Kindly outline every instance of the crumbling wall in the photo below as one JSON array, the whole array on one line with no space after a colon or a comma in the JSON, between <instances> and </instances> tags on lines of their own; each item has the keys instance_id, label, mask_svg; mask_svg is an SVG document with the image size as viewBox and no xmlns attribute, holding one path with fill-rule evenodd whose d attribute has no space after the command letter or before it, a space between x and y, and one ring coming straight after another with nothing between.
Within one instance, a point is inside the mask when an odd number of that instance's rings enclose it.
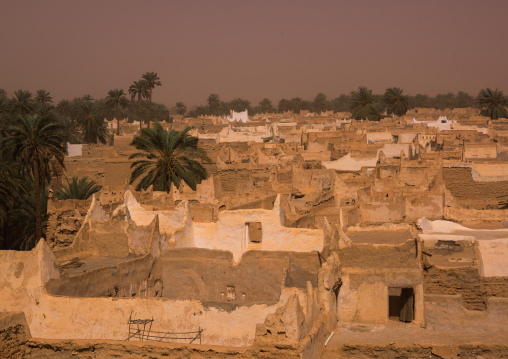
<instances>
[{"instance_id":1,"label":"crumbling wall","mask_svg":"<svg viewBox=\"0 0 508 359\"><path fill-rule=\"evenodd\" d=\"M106 266L79 274L73 275L64 274L60 278L51 280L46 285L46 290L48 294L63 296L78 297L156 297L162 295L162 285L160 264L156 263L151 253L142 257L119 263L114 267Z\"/></svg>"},{"instance_id":2,"label":"crumbling wall","mask_svg":"<svg viewBox=\"0 0 508 359\"><path fill-rule=\"evenodd\" d=\"M415 220L423 217L433 219L439 219L443 218L444 212L444 195L425 192L424 193L406 194L398 194L394 195L390 193L384 194L376 194L372 196L362 195L360 197L359 207L361 214L361 219L363 224L392 223Z\"/></svg>"},{"instance_id":3,"label":"crumbling wall","mask_svg":"<svg viewBox=\"0 0 508 359\"><path fill-rule=\"evenodd\" d=\"M406 195L404 200L405 208L404 212L405 214L405 220L416 220L423 217L430 219L441 219L444 215L444 194L434 194L425 192L416 194Z\"/></svg>"},{"instance_id":4,"label":"crumbling wall","mask_svg":"<svg viewBox=\"0 0 508 359\"><path fill-rule=\"evenodd\" d=\"M0 312L0 359L24 358L28 352L27 351L25 346L27 342L31 337L30 331L24 315L23 313Z\"/></svg>"},{"instance_id":5,"label":"crumbling wall","mask_svg":"<svg viewBox=\"0 0 508 359\"><path fill-rule=\"evenodd\" d=\"M425 271L424 280L425 295L460 295L462 298L462 304L466 310L486 310L489 297L499 297L508 298L508 277L481 277L477 266L470 266L455 268L440 268L435 266Z\"/></svg>"},{"instance_id":6,"label":"crumbling wall","mask_svg":"<svg viewBox=\"0 0 508 359\"><path fill-rule=\"evenodd\" d=\"M46 241L51 248L58 249L66 247L72 244L73 240L83 223L83 217L85 217L92 200L75 200L71 199L63 201L52 198L48 200L48 220L46 234Z\"/></svg>"},{"instance_id":7,"label":"crumbling wall","mask_svg":"<svg viewBox=\"0 0 508 359\"><path fill-rule=\"evenodd\" d=\"M326 169L305 169L305 163L300 166L296 166L293 169L293 173L298 173L298 175L294 175L292 184L293 188L297 188L303 192L313 192L317 190L329 190L332 188L333 182L334 171Z\"/></svg>"},{"instance_id":8,"label":"crumbling wall","mask_svg":"<svg viewBox=\"0 0 508 359\"><path fill-rule=\"evenodd\" d=\"M507 196L508 188L508 181L484 182L474 181L471 172L471 168L467 167L443 167L443 174L446 187L459 205L463 208L480 209L497 209L499 201Z\"/></svg>"},{"instance_id":9,"label":"crumbling wall","mask_svg":"<svg viewBox=\"0 0 508 359\"><path fill-rule=\"evenodd\" d=\"M416 239L409 239L400 245L375 244L361 243L353 243L349 246L342 248L339 252L339 257L340 261L344 267L373 268L418 268Z\"/></svg>"},{"instance_id":10,"label":"crumbling wall","mask_svg":"<svg viewBox=\"0 0 508 359\"><path fill-rule=\"evenodd\" d=\"M164 285L163 294L165 298L184 300L192 300L199 299L212 305L229 305L227 306L262 304L273 304L278 302L281 294L281 286L300 288L305 288L308 281L317 286L317 273L320 267L320 263L317 253L279 252L251 251L244 253L239 263L234 266L232 253L225 251L216 251L194 248L163 251L161 258L162 281Z\"/></svg>"},{"instance_id":11,"label":"crumbling wall","mask_svg":"<svg viewBox=\"0 0 508 359\"><path fill-rule=\"evenodd\" d=\"M473 209L460 208L448 207L444 207L444 219L453 221L461 223L462 222L473 222L477 221L488 222L502 222L508 218L508 209L481 210Z\"/></svg>"},{"instance_id":12,"label":"crumbling wall","mask_svg":"<svg viewBox=\"0 0 508 359\"><path fill-rule=\"evenodd\" d=\"M359 206L361 214L362 223L388 223L399 222L405 215L404 211L405 209L403 197L399 195L393 196L379 196L373 197L361 196Z\"/></svg>"},{"instance_id":13,"label":"crumbling wall","mask_svg":"<svg viewBox=\"0 0 508 359\"><path fill-rule=\"evenodd\" d=\"M508 320L508 298L488 298L486 310L482 311L468 310L462 302L462 297L459 295L425 295L425 321L428 329L438 331L458 333L472 333L476 334L483 333L501 333L508 332L506 324Z\"/></svg>"}]
</instances>

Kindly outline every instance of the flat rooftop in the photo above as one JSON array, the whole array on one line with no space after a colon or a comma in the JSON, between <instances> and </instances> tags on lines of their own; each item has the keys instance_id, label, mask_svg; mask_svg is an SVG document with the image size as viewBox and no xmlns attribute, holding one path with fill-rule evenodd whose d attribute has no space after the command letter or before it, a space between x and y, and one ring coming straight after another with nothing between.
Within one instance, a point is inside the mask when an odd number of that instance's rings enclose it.
<instances>
[{"instance_id":1,"label":"flat rooftop","mask_svg":"<svg viewBox=\"0 0 508 359\"><path fill-rule=\"evenodd\" d=\"M401 244L410 239L414 237L409 228L402 228L398 229L392 228L382 229L384 228L374 229L358 229L349 229L346 233L353 243L381 244L387 244L396 245Z\"/></svg>"}]
</instances>

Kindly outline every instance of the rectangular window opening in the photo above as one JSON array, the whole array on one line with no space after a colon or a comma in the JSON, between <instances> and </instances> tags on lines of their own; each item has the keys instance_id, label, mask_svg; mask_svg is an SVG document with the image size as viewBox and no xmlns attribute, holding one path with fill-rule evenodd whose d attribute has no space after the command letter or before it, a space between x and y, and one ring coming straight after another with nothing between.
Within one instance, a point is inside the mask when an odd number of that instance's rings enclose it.
<instances>
[{"instance_id":1,"label":"rectangular window opening","mask_svg":"<svg viewBox=\"0 0 508 359\"><path fill-rule=\"evenodd\" d=\"M246 225L247 229L248 243L261 243L262 241L262 227L261 222L247 222Z\"/></svg>"},{"instance_id":2,"label":"rectangular window opening","mask_svg":"<svg viewBox=\"0 0 508 359\"><path fill-rule=\"evenodd\" d=\"M413 288L405 288L396 287L388 289L389 303L389 320L400 321L406 323L411 323L414 319L414 292Z\"/></svg>"}]
</instances>

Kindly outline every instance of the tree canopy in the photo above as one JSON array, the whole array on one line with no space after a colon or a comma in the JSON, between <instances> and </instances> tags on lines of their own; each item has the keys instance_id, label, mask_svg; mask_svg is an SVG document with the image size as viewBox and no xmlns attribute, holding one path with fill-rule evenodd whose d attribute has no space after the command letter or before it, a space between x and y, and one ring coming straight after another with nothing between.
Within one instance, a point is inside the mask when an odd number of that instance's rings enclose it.
<instances>
[{"instance_id":1,"label":"tree canopy","mask_svg":"<svg viewBox=\"0 0 508 359\"><path fill-rule=\"evenodd\" d=\"M192 189L196 191L196 186L208 176L206 169L202 166L202 161L209 162L210 160L206 155L205 151L198 147L198 139L189 134L190 126L180 132L172 129L166 130L156 122L151 130L146 128L142 130L141 136L135 136L131 144L139 151L130 156L129 159L136 159L131 165L132 171L130 179L132 185L138 178L142 177L137 185L136 190L145 190L152 185L155 190L169 192L173 184L179 189L182 180Z\"/></svg>"},{"instance_id":2,"label":"tree canopy","mask_svg":"<svg viewBox=\"0 0 508 359\"><path fill-rule=\"evenodd\" d=\"M477 97L477 101L480 108L480 115L489 117L492 119L504 118L508 118L507 108L508 104L508 98L504 96L503 91L497 89L493 90L489 88L487 88L480 91Z\"/></svg>"}]
</instances>

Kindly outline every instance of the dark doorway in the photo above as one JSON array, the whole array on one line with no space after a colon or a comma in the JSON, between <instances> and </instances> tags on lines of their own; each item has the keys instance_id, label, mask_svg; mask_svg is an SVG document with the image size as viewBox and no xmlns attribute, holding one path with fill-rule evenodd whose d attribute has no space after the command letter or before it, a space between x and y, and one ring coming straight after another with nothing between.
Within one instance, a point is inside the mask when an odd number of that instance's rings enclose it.
<instances>
[{"instance_id":1,"label":"dark doorway","mask_svg":"<svg viewBox=\"0 0 508 359\"><path fill-rule=\"evenodd\" d=\"M389 298L389 319L403 322L408 323L412 322L414 319L414 292L413 288L389 288L388 292Z\"/></svg>"}]
</instances>

